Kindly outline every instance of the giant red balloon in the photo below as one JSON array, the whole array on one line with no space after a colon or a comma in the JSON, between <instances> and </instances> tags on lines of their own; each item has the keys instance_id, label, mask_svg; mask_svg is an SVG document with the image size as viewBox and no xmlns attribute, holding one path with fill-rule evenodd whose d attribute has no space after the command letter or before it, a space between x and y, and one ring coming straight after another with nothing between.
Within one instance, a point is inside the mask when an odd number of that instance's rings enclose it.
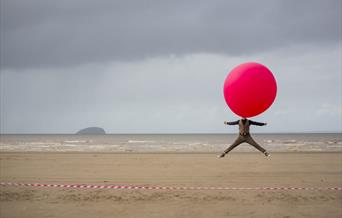
<instances>
[{"instance_id":1,"label":"giant red balloon","mask_svg":"<svg viewBox=\"0 0 342 218\"><path fill-rule=\"evenodd\" d=\"M272 73L268 68L261 64L253 62L249 62L237 66L229 73L225 81L224 86L224 94L225 100L231 110L236 114L242 117L252 117L262 113L268 109L271 106L275 99L277 91L276 81Z\"/></svg>"}]
</instances>

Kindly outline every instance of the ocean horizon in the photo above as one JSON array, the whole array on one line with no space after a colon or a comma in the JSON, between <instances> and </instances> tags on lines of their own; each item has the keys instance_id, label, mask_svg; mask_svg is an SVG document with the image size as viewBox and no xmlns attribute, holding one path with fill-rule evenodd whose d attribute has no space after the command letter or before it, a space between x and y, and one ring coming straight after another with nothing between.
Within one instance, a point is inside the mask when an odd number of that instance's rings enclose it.
<instances>
[{"instance_id":1,"label":"ocean horizon","mask_svg":"<svg viewBox=\"0 0 342 218\"><path fill-rule=\"evenodd\" d=\"M0 134L0 152L95 152L221 152L231 144L237 138L237 133L163 133L133 133L118 134L89 135L67 134ZM260 145L271 152L299 152L303 151L330 152L342 152L342 133L255 133L251 135ZM245 152L256 151L255 148L245 143L243 143L232 151Z\"/></svg>"}]
</instances>

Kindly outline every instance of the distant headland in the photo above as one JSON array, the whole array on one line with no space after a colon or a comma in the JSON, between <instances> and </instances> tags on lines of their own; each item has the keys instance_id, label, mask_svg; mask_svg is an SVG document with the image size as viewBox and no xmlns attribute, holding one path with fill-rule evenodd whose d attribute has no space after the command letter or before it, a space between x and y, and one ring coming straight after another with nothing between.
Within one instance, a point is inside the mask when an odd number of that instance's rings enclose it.
<instances>
[{"instance_id":1,"label":"distant headland","mask_svg":"<svg viewBox=\"0 0 342 218\"><path fill-rule=\"evenodd\" d=\"M106 134L105 130L103 128L97 127L90 127L82 129L75 134L82 134L97 135L101 135Z\"/></svg>"}]
</instances>

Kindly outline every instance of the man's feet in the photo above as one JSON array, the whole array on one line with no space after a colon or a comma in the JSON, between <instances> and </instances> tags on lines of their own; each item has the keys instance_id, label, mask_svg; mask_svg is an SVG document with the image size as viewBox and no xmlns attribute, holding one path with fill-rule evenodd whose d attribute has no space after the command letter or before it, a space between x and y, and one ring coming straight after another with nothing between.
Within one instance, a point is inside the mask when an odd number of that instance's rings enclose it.
<instances>
[{"instance_id":1,"label":"man's feet","mask_svg":"<svg viewBox=\"0 0 342 218\"><path fill-rule=\"evenodd\" d=\"M264 154L266 157L270 157L270 154L266 151L265 150Z\"/></svg>"},{"instance_id":2,"label":"man's feet","mask_svg":"<svg viewBox=\"0 0 342 218\"><path fill-rule=\"evenodd\" d=\"M223 158L224 157L226 153L223 153L217 156L219 158Z\"/></svg>"}]
</instances>

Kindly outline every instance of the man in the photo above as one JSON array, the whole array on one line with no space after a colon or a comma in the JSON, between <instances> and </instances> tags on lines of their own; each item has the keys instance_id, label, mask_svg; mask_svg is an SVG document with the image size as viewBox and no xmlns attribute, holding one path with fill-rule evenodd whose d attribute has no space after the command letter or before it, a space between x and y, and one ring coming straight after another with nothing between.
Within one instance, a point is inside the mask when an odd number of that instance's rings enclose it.
<instances>
[{"instance_id":1,"label":"man","mask_svg":"<svg viewBox=\"0 0 342 218\"><path fill-rule=\"evenodd\" d=\"M250 125L254 125L261 126L267 125L267 123L263 123L257 122L244 118L233 122L226 122L225 120L224 124L229 125L239 125L239 135L238 137L233 144L226 149L219 157L220 158L224 157L225 155L240 144L244 142L245 142L253 146L260 151L266 156L270 156L270 154L263 148L257 143L254 140L251 136L249 132L249 129Z\"/></svg>"}]
</instances>

